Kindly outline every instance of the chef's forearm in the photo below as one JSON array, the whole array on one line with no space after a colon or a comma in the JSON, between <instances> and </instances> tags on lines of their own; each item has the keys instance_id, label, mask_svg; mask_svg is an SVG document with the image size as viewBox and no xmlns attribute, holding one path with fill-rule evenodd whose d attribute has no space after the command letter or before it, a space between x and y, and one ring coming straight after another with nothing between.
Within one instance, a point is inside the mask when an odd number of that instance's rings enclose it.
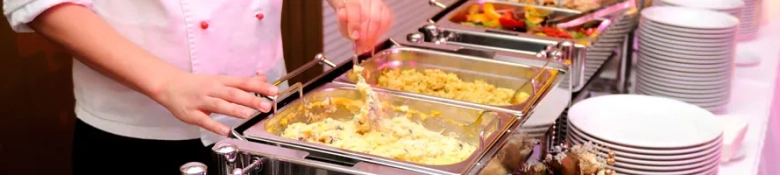
<instances>
[{"instance_id":1,"label":"chef's forearm","mask_svg":"<svg viewBox=\"0 0 780 175\"><path fill-rule=\"evenodd\" d=\"M85 7L72 4L64 4L51 8L27 25L51 40L62 45L76 55L76 58L90 67L136 90L149 96L154 96L159 90L160 86L173 77L181 75L185 72L158 58L131 42L119 34L101 18Z\"/></svg>"}]
</instances>

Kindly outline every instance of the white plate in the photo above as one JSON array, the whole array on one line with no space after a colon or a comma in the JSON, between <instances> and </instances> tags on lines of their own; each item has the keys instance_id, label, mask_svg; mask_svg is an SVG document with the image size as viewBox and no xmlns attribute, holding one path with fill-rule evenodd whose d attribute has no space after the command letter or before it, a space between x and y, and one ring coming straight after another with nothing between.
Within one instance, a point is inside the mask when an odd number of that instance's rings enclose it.
<instances>
[{"instance_id":1,"label":"white plate","mask_svg":"<svg viewBox=\"0 0 780 175\"><path fill-rule=\"evenodd\" d=\"M662 0L664 4L669 4L669 5L689 7L700 8L711 10L729 10L745 6L745 2L741 0Z\"/></svg>"},{"instance_id":2,"label":"white plate","mask_svg":"<svg viewBox=\"0 0 780 175\"><path fill-rule=\"evenodd\" d=\"M617 163L616 166L620 167L642 169L647 169L645 168L631 167L634 166L644 166L663 167L673 169L678 169L673 167L696 166L697 163L708 161L719 158L718 154L721 148L720 143L717 143L708 148L707 148L694 152L698 154L669 155L641 155L636 157L644 157L650 159L645 159L637 158L630 153L618 151L616 151L612 148L609 148L616 154L615 158ZM577 136L570 136L566 138L572 143L577 144L582 144L588 142ZM606 157L606 150L597 147L598 155ZM696 167L687 167L685 168L678 168L681 169L690 169ZM593 140L589 142L596 144Z\"/></svg>"},{"instance_id":3,"label":"white plate","mask_svg":"<svg viewBox=\"0 0 780 175\"><path fill-rule=\"evenodd\" d=\"M685 49L691 50L692 49L697 51L704 50L716 50L713 48L730 47L734 44L734 38L737 36L735 32L734 37L722 39L723 40L716 40L700 39L690 38L678 37L663 35L658 35L657 33L647 32L640 28L637 32L639 36L639 40L642 40L646 38L650 38L654 40L647 40L650 41L662 41L660 42L654 42L654 44L673 44L689 46L710 46L706 48L698 48L694 47Z\"/></svg>"},{"instance_id":4,"label":"white plate","mask_svg":"<svg viewBox=\"0 0 780 175\"><path fill-rule=\"evenodd\" d=\"M733 66L733 62L731 58L724 58L714 60L721 62L719 63L680 63L686 61L691 61L688 59L683 59L671 57L657 57L650 54L647 54L643 52L639 52L638 56L645 61L651 64L662 66L674 69L697 70L707 70L706 72L710 72L709 70L718 69L729 68ZM695 71L693 72L699 72Z\"/></svg>"},{"instance_id":5,"label":"white plate","mask_svg":"<svg viewBox=\"0 0 780 175\"><path fill-rule=\"evenodd\" d=\"M646 92L641 90L641 87L637 86L637 89L636 94L645 95L649 96L660 97L678 100L704 108L708 107L717 106L726 102L730 99L730 94L727 93L721 97L708 99L701 99L685 98L670 96L663 95Z\"/></svg>"},{"instance_id":6,"label":"white plate","mask_svg":"<svg viewBox=\"0 0 780 175\"><path fill-rule=\"evenodd\" d=\"M720 49L722 50L712 51L705 51L703 50L695 51L679 49L680 46L669 45L665 46L653 43L650 43L640 38L638 42L640 46L640 49L647 48L653 49L661 52L665 52L674 54L694 56L722 56L729 55L734 53L735 47L729 47ZM679 48L673 48L677 46ZM736 37L734 41L736 42Z\"/></svg>"},{"instance_id":7,"label":"white plate","mask_svg":"<svg viewBox=\"0 0 780 175\"><path fill-rule=\"evenodd\" d=\"M675 99L689 103L694 104L706 104L721 103L730 99L730 91L723 91L719 93L715 94L708 94L709 98L692 98L675 96L671 96L658 93L654 93L649 91L645 91L647 86L637 86L635 90L636 90L637 94L647 95L652 96L663 97L668 98ZM687 94L691 97L693 95Z\"/></svg>"},{"instance_id":8,"label":"white plate","mask_svg":"<svg viewBox=\"0 0 780 175\"><path fill-rule=\"evenodd\" d=\"M667 53L662 51L656 50L650 47L643 47L636 51L638 53L667 61L680 63L693 64L723 64L733 62L733 55L709 56L703 56L687 55L681 54Z\"/></svg>"},{"instance_id":9,"label":"white plate","mask_svg":"<svg viewBox=\"0 0 780 175\"><path fill-rule=\"evenodd\" d=\"M676 83L664 83L655 81L652 79L643 78L646 77L654 77L667 79L672 80L675 82L681 81L700 82L722 81L725 79L731 79L731 75L722 75L718 77L710 78L713 79L708 81L700 80L691 80L697 78L688 77L684 77L675 75L661 74L646 70L644 70L644 67L640 66L638 69L637 75L642 75L641 80L656 86L661 86L659 90L663 90L671 92L675 92L678 90L690 90L696 92L700 92L706 94L717 93L713 90L727 90L726 87L717 88L713 87L705 88L693 88L689 85L679 85ZM696 94L701 94L699 93L693 93Z\"/></svg>"},{"instance_id":10,"label":"white plate","mask_svg":"<svg viewBox=\"0 0 780 175\"><path fill-rule=\"evenodd\" d=\"M726 86L730 86L731 82L729 78L724 78L723 80L713 81L691 81L677 80L674 76L666 77L662 76L658 76L645 72L637 73L636 77L640 75L643 81L648 81L654 84L669 84L680 85L688 87L704 87L707 89L725 89ZM664 91L667 92L669 91Z\"/></svg>"},{"instance_id":11,"label":"white plate","mask_svg":"<svg viewBox=\"0 0 780 175\"><path fill-rule=\"evenodd\" d=\"M663 169L664 168L660 168L655 170L639 170L629 169L618 167L613 167L614 170L619 174L630 174L653 175L668 175L691 174L712 174L715 173L716 175L719 167L719 165L716 161L715 163L713 163L708 166L689 170L682 171L666 172L662 171Z\"/></svg>"},{"instance_id":12,"label":"white plate","mask_svg":"<svg viewBox=\"0 0 780 175\"><path fill-rule=\"evenodd\" d=\"M678 27L694 29L728 29L736 26L740 23L738 19L730 15L724 13L700 9L664 6L665 7L650 7L641 11L641 16L652 21Z\"/></svg>"},{"instance_id":13,"label":"white plate","mask_svg":"<svg viewBox=\"0 0 780 175\"><path fill-rule=\"evenodd\" d=\"M721 40L719 41L711 40L704 42L692 42L686 41L666 42L665 41L659 42L661 38L665 38L650 33L646 33L642 31L639 31L639 35L638 42L641 42L652 44L656 48L662 48L666 51L667 50L672 50L677 52L675 53L680 53L690 55L712 55L714 54L702 53L703 52L718 52L722 53L726 51L723 50L729 50L729 48L733 48L736 42L736 36L727 40ZM686 46L692 44L698 44L701 43L721 43L721 45L705 47L698 46L696 47ZM687 44L677 44L679 43L689 43ZM644 45L640 43L640 47Z\"/></svg>"},{"instance_id":14,"label":"white plate","mask_svg":"<svg viewBox=\"0 0 780 175\"><path fill-rule=\"evenodd\" d=\"M642 148L685 148L703 144L715 139L722 134L722 126L711 112L701 108L681 101L664 98L639 95L608 95L590 98L575 104L570 108L568 118L571 124L588 133L600 138L624 145Z\"/></svg>"},{"instance_id":15,"label":"white plate","mask_svg":"<svg viewBox=\"0 0 780 175\"><path fill-rule=\"evenodd\" d=\"M714 77L724 77L731 74L734 68L730 67L723 67L715 69L715 68L707 70L687 69L682 69L671 67L664 67L661 65L654 64L645 60L641 60L641 56L637 63L640 67L644 66L648 71L654 71L662 74L660 75L675 75L683 77L700 78L706 79L710 81L718 80L716 79L713 80Z\"/></svg>"},{"instance_id":16,"label":"white plate","mask_svg":"<svg viewBox=\"0 0 780 175\"><path fill-rule=\"evenodd\" d=\"M602 145L615 151L626 153L633 155L641 155L633 158L648 160L679 160L686 159L686 156L691 155L705 155L706 152L722 145L722 137L720 136L703 144L688 148L676 149L655 149L637 148L619 144L617 143L612 143L611 141L598 138L583 132L576 126L571 123L567 124L569 134L575 134L573 136L580 141L590 141L598 145Z\"/></svg>"},{"instance_id":17,"label":"white plate","mask_svg":"<svg viewBox=\"0 0 780 175\"><path fill-rule=\"evenodd\" d=\"M637 72L637 76L640 76L644 80L650 81L656 84L677 84L685 86L689 86L710 87L715 88L719 87L728 86L732 83L730 78L725 78L720 80L712 81L689 81L679 80L674 76L661 76L654 74L646 72L638 73Z\"/></svg>"},{"instance_id":18,"label":"white plate","mask_svg":"<svg viewBox=\"0 0 780 175\"><path fill-rule=\"evenodd\" d=\"M642 73L648 73L651 75L658 77L672 78L676 80L687 81L694 81L698 82L705 81L719 81L719 80L731 78L733 73L733 69L728 71L724 70L723 72L707 73L683 72L686 70L671 70L663 68L659 68L658 66L643 60L638 60L637 63L637 70L645 72ZM643 57L638 57L640 59Z\"/></svg>"},{"instance_id":19,"label":"white plate","mask_svg":"<svg viewBox=\"0 0 780 175\"><path fill-rule=\"evenodd\" d=\"M724 91L730 91L730 86L713 87L691 86L681 85L669 83L664 83L655 81L651 79L644 78L644 75L642 77L637 77L637 86L647 86L654 89L669 92L673 92L687 94L697 94L704 95L719 94ZM642 72L644 74L647 72Z\"/></svg>"},{"instance_id":20,"label":"white plate","mask_svg":"<svg viewBox=\"0 0 780 175\"><path fill-rule=\"evenodd\" d=\"M734 37L735 33L717 34L698 34L694 33L680 32L669 30L664 30L647 23L643 23L638 27L640 28L644 31L650 31L654 33L658 33L660 35L664 35L678 37L694 38L699 39L715 40L727 38Z\"/></svg>"},{"instance_id":21,"label":"white plate","mask_svg":"<svg viewBox=\"0 0 780 175\"><path fill-rule=\"evenodd\" d=\"M702 47L708 48L714 47L718 48L729 47L734 44L733 43L725 42L718 43L714 42L691 42L683 41L672 39L664 38L668 36L654 36L649 34L645 34L641 32L636 32L637 40L637 42L640 38L654 43L667 43L672 45L676 45L685 46L686 50L688 48L693 48L693 50L701 50L697 48L704 48Z\"/></svg>"},{"instance_id":22,"label":"white plate","mask_svg":"<svg viewBox=\"0 0 780 175\"><path fill-rule=\"evenodd\" d=\"M687 44L696 44L700 45L703 44L716 42L721 44L716 46L722 46L720 47L726 46L733 41L737 34L736 32L731 34L722 36L718 39L708 39L696 38L681 36L674 36L653 31L649 29L645 28L639 28L637 31L638 33L645 34L643 37L654 38L652 39L661 38L666 40L673 41L677 42L667 42L670 43L674 43L683 42Z\"/></svg>"},{"instance_id":23,"label":"white plate","mask_svg":"<svg viewBox=\"0 0 780 175\"><path fill-rule=\"evenodd\" d=\"M640 18L641 20L640 24L641 23L651 23L655 26L665 30L669 30L683 32L687 33L706 34L717 34L732 33L736 31L736 27L732 28L722 29L699 29L683 28L676 26L669 25L652 21L651 20L647 20L644 18Z\"/></svg>"},{"instance_id":24,"label":"white plate","mask_svg":"<svg viewBox=\"0 0 780 175\"><path fill-rule=\"evenodd\" d=\"M703 166L710 165L712 159L716 159L720 157L717 152L719 148L705 151L712 152L712 154L699 157L691 159L673 160L664 161L642 160L623 157L619 156L616 152L615 160L616 162L615 167L625 168L630 169L641 169L664 168L667 170L683 170L692 169ZM571 137L566 138L566 140L569 144L579 144L586 143L580 140L576 140ZM607 157L607 154L603 150L599 150L595 154L599 155L597 156Z\"/></svg>"}]
</instances>

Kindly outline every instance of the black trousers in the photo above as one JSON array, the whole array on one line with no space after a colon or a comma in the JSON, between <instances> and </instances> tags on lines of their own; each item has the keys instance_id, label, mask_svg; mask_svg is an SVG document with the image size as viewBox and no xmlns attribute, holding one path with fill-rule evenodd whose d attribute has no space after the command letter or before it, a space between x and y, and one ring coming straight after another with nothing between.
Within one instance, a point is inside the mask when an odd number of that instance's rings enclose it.
<instances>
[{"instance_id":1,"label":"black trousers","mask_svg":"<svg viewBox=\"0 0 780 175\"><path fill-rule=\"evenodd\" d=\"M115 175L120 174L137 175L141 174L158 175L175 175L179 174L179 167L188 162L196 161L206 164L210 170L216 169L211 156L210 148L203 145L199 139L176 141L150 140L132 138L111 134L91 126L78 119L75 127L73 151L73 175L109 174Z\"/></svg>"}]
</instances>

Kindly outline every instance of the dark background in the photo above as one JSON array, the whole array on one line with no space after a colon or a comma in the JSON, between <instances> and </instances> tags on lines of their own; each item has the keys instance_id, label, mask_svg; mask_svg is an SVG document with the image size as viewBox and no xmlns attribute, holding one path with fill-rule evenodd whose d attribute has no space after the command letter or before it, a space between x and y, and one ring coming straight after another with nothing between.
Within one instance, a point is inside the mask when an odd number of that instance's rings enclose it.
<instances>
[{"instance_id":1,"label":"dark background","mask_svg":"<svg viewBox=\"0 0 780 175\"><path fill-rule=\"evenodd\" d=\"M4 17L0 26L0 174L8 175L19 174L51 174L66 175L71 174L70 167L73 125L75 120L71 70L72 58L67 52L39 35L30 33L18 34L12 31ZM322 1L302 0L284 0L283 35L287 70L291 71L312 59L314 55L322 51ZM307 80L319 74L322 70L321 66L316 66L295 79L291 82ZM108 152L106 162L113 158Z\"/></svg>"}]
</instances>

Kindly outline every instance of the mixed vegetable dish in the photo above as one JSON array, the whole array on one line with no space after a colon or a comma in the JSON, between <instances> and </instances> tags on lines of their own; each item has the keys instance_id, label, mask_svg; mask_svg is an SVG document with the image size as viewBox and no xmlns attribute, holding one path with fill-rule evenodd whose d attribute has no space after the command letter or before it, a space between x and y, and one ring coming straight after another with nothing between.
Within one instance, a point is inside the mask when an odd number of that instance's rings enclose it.
<instances>
[{"instance_id":1,"label":"mixed vegetable dish","mask_svg":"<svg viewBox=\"0 0 780 175\"><path fill-rule=\"evenodd\" d=\"M484 3L482 6L475 4L470 7L466 13L461 13L452 17L451 21L466 25L483 27L529 33L541 36L546 36L571 39L584 39L595 35L599 22L589 22L573 29L561 29L553 26L545 25L545 21L551 19L553 11L536 8L532 6L526 6L521 9L508 9L496 10L495 6L491 3Z\"/></svg>"}]
</instances>

